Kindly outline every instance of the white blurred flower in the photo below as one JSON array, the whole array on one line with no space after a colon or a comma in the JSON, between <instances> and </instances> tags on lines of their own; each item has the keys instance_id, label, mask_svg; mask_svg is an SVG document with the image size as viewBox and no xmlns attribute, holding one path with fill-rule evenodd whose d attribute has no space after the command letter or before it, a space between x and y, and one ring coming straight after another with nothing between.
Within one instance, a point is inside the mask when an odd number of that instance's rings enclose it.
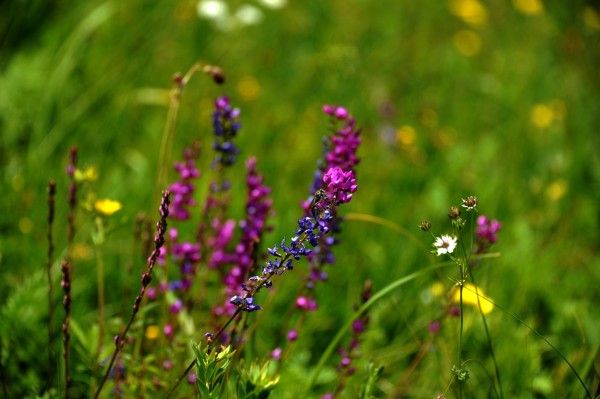
<instances>
[{"instance_id":1,"label":"white blurred flower","mask_svg":"<svg viewBox=\"0 0 600 399\"><path fill-rule=\"evenodd\" d=\"M235 12L235 17L241 24L246 25L252 25L257 24L261 22L263 18L263 14L260 9L251 5L247 4L242 6Z\"/></svg>"},{"instance_id":2,"label":"white blurred flower","mask_svg":"<svg viewBox=\"0 0 600 399\"><path fill-rule=\"evenodd\" d=\"M274 9L282 8L283 7L287 4L287 0L259 0L259 1L263 6Z\"/></svg>"},{"instance_id":3,"label":"white blurred flower","mask_svg":"<svg viewBox=\"0 0 600 399\"><path fill-rule=\"evenodd\" d=\"M226 3L220 0L202 0L197 3L197 12L200 17L211 19L221 19L227 16L228 12L228 8Z\"/></svg>"},{"instance_id":4,"label":"white blurred flower","mask_svg":"<svg viewBox=\"0 0 600 399\"><path fill-rule=\"evenodd\" d=\"M457 244L457 238L453 236L445 235L441 235L443 236L437 237L433 245L437 250L437 256L445 254L451 254L454 250Z\"/></svg>"}]
</instances>

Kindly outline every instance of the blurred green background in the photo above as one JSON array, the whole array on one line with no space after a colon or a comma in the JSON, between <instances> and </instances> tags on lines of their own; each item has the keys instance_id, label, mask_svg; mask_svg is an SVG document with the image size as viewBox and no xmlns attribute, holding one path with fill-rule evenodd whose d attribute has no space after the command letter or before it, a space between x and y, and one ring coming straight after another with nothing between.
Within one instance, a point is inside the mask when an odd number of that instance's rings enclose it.
<instances>
[{"instance_id":1,"label":"blurred green background","mask_svg":"<svg viewBox=\"0 0 600 399\"><path fill-rule=\"evenodd\" d=\"M0 3L0 298L4 318L0 327L6 348L10 336L32 336L20 353L0 353L0 358L25 358L45 345L45 336L38 332L44 303L46 183L52 176L58 183L57 241L64 246L66 149L78 145L81 166L95 166L100 173L95 189L99 196L119 199L124 205L111 238L109 270L115 289L107 299L120 305L122 286L137 286L138 276L123 276L122 266L129 252L132 220L139 209L154 215L157 199L153 197L158 155L173 73L184 72L198 60L221 65L228 79L223 88L198 75L184 91L172 159L197 138L204 142L203 170L208 170L212 99L225 92L242 110L242 129L237 142L244 158L255 153L273 193L276 215L268 243L291 233L299 213L298 202L306 197L328 122L320 110L323 103L345 104L363 128L358 192L346 211L366 213L387 219L417 233L420 219L431 218L436 235L447 231L446 209L470 193L479 196L480 211L503 222L498 249L503 255L480 272L479 281L490 297L552 339L592 384L600 336L600 260L598 253L600 242L600 13L591 1L492 0L404 1L397 0L261 1L174 1L19 0ZM429 263L424 250L381 226L347 221L329 283L320 290L321 309L306 327L315 335L300 343L299 363L310 362L310 352L322 347L351 312L365 278L372 279L376 289ZM423 301L423 294L436 279L450 287L449 271L406 287L373 311L373 327L367 336L363 356L387 367L381 390L391 398L426 331L427 321L435 317L436 307ZM580 391L567 368L536 336L497 308L489 321L509 397L566 397ZM410 397L432 397L446 386L452 361L446 356L441 348L412 375L411 386L402 389ZM93 262L84 226L77 239L81 253L80 282L74 302L94 304ZM472 358L487 358L476 317L468 334L473 343ZM272 307L285 306L299 281L285 278ZM277 319L264 325L262 347L266 352L277 339ZM303 366L286 370L281 387L302 380ZM95 316L84 306L74 306L75 318L84 324ZM448 349L455 346L454 328L445 334ZM241 161L233 181L243 182ZM241 215L241 197L233 214ZM429 247L430 236L417 235ZM12 324L9 314L21 321ZM24 373L35 384L35 375Z\"/></svg>"}]
</instances>

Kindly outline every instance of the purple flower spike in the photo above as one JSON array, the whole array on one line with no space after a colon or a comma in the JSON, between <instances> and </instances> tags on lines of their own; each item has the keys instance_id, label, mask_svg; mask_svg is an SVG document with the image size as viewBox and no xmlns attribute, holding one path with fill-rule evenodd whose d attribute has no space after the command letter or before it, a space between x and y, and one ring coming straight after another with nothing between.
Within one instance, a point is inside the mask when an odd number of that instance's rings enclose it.
<instances>
[{"instance_id":1,"label":"purple flower spike","mask_svg":"<svg viewBox=\"0 0 600 399\"><path fill-rule=\"evenodd\" d=\"M232 165L235 161L236 157L239 152L232 141L240 128L240 124L238 119L240 114L240 109L232 107L227 97L221 96L215 102L215 109L213 115L213 127L216 138L214 142L213 147L217 153L215 160L215 164L219 164L224 167Z\"/></svg>"},{"instance_id":2,"label":"purple flower spike","mask_svg":"<svg viewBox=\"0 0 600 399\"><path fill-rule=\"evenodd\" d=\"M195 205L195 201L193 198L195 187L191 182L200 176L200 171L196 168L195 163L199 155L197 149L193 148L186 148L184 151L184 161L175 164L175 169L180 176L180 180L170 185L169 189L173 197L170 212L170 217L177 220L185 220L189 219L190 215L188 208Z\"/></svg>"}]
</instances>

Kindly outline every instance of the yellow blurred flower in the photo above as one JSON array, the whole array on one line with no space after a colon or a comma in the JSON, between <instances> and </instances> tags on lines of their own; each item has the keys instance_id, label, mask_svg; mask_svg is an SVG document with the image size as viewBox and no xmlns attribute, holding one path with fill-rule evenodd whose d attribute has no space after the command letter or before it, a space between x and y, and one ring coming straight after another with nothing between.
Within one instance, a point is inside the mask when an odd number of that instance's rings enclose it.
<instances>
[{"instance_id":1,"label":"yellow blurred flower","mask_svg":"<svg viewBox=\"0 0 600 399\"><path fill-rule=\"evenodd\" d=\"M416 132L414 128L410 126L406 125L397 129L396 134L396 138L397 142L403 146L409 146L414 144L416 139Z\"/></svg>"},{"instance_id":2,"label":"yellow blurred flower","mask_svg":"<svg viewBox=\"0 0 600 399\"><path fill-rule=\"evenodd\" d=\"M480 50L482 46L482 41L479 35L475 32L471 30L460 30L454 35L453 40L454 44L459 52L465 56L473 56L477 54Z\"/></svg>"},{"instance_id":3,"label":"yellow blurred flower","mask_svg":"<svg viewBox=\"0 0 600 399\"><path fill-rule=\"evenodd\" d=\"M145 334L146 338L150 340L154 340L158 338L160 333L160 329L155 325L151 325L146 328Z\"/></svg>"},{"instance_id":4,"label":"yellow blurred flower","mask_svg":"<svg viewBox=\"0 0 600 399\"><path fill-rule=\"evenodd\" d=\"M102 199L94 201L94 207L96 211L106 216L110 216L118 211L122 208L122 204L118 201L110 199Z\"/></svg>"},{"instance_id":5,"label":"yellow blurred flower","mask_svg":"<svg viewBox=\"0 0 600 399\"><path fill-rule=\"evenodd\" d=\"M540 14L543 10L543 4L541 0L513 0L513 4L516 9L520 12L527 15L535 15Z\"/></svg>"},{"instance_id":6,"label":"yellow blurred flower","mask_svg":"<svg viewBox=\"0 0 600 399\"><path fill-rule=\"evenodd\" d=\"M71 248L71 257L75 260L90 260L92 257L92 250L90 246L86 244L80 243L74 243L72 247Z\"/></svg>"},{"instance_id":7,"label":"yellow blurred flower","mask_svg":"<svg viewBox=\"0 0 600 399\"><path fill-rule=\"evenodd\" d=\"M241 79L237 85L237 90L240 96L246 101L251 101L257 98L260 93L261 89L260 85L256 79L250 76L248 76Z\"/></svg>"},{"instance_id":8,"label":"yellow blurred flower","mask_svg":"<svg viewBox=\"0 0 600 399\"><path fill-rule=\"evenodd\" d=\"M538 128L542 129L551 126L555 119L555 113L552 107L546 104L537 104L532 107L530 114L530 118L533 125Z\"/></svg>"},{"instance_id":9,"label":"yellow blurred flower","mask_svg":"<svg viewBox=\"0 0 600 399\"><path fill-rule=\"evenodd\" d=\"M462 19L465 23L476 26L482 26L488 23L488 17L487 10L484 5L477 0L450 0L449 4L451 12L456 16Z\"/></svg>"},{"instance_id":10,"label":"yellow blurred flower","mask_svg":"<svg viewBox=\"0 0 600 399\"><path fill-rule=\"evenodd\" d=\"M485 295L482 289L470 283L467 283L463 286L462 297L463 304L471 306L478 308L480 303L482 313L486 315L490 313L493 309L494 305ZM451 292L451 302L455 304L460 304L460 290L458 286L455 286ZM477 300L479 295L479 301Z\"/></svg>"},{"instance_id":11,"label":"yellow blurred flower","mask_svg":"<svg viewBox=\"0 0 600 399\"><path fill-rule=\"evenodd\" d=\"M75 174L75 180L79 182L86 182L84 181L91 182L97 180L98 176L98 174L97 169L93 166L86 168L82 170L80 169L76 169Z\"/></svg>"},{"instance_id":12,"label":"yellow blurred flower","mask_svg":"<svg viewBox=\"0 0 600 399\"><path fill-rule=\"evenodd\" d=\"M553 201L557 201L561 199L566 194L568 190L568 186L566 181L562 179L558 179L549 185L546 190L546 195L549 200Z\"/></svg>"},{"instance_id":13,"label":"yellow blurred flower","mask_svg":"<svg viewBox=\"0 0 600 399\"><path fill-rule=\"evenodd\" d=\"M33 227L33 223L31 219L27 217L22 217L24 218L19 219L18 224L19 230L24 234L28 234L32 231Z\"/></svg>"},{"instance_id":14,"label":"yellow blurred flower","mask_svg":"<svg viewBox=\"0 0 600 399\"><path fill-rule=\"evenodd\" d=\"M439 297L443 295L445 291L445 287L443 283L439 282L435 282L430 288L430 293L435 297Z\"/></svg>"},{"instance_id":15,"label":"yellow blurred flower","mask_svg":"<svg viewBox=\"0 0 600 399\"><path fill-rule=\"evenodd\" d=\"M596 10L590 6L586 6L584 9L583 14L583 19L586 26L592 29L596 30L600 30L600 16Z\"/></svg>"}]
</instances>

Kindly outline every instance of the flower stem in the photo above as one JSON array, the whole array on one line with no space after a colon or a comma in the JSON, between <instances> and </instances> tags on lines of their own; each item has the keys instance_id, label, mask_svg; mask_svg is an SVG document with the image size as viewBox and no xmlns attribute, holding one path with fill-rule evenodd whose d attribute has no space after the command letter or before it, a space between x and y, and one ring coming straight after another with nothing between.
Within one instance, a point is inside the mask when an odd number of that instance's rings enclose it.
<instances>
[{"instance_id":1,"label":"flower stem","mask_svg":"<svg viewBox=\"0 0 600 399\"><path fill-rule=\"evenodd\" d=\"M376 293L365 303L358 309L354 313L338 331L338 332L330 342L328 346L322 354L309 379L306 385L304 397L308 397L310 390L315 383L322 369L329 358L333 353L345 335L347 330L352 326L353 321L357 318L373 305L383 298L390 294L403 285L431 271L454 264L451 262L441 262L428 267L400 278L391 283Z\"/></svg>"},{"instance_id":2,"label":"flower stem","mask_svg":"<svg viewBox=\"0 0 600 399\"><path fill-rule=\"evenodd\" d=\"M54 253L53 226L55 211L55 204L56 184L54 180L50 180L48 183L48 193L47 238L48 247L47 250L47 262L48 296L48 375L49 379L48 383L48 387L51 387L52 372L53 368L52 353L53 332L52 329L52 324L54 316L54 294L53 290L52 269Z\"/></svg>"},{"instance_id":3,"label":"flower stem","mask_svg":"<svg viewBox=\"0 0 600 399\"><path fill-rule=\"evenodd\" d=\"M167 218L169 213L170 195L169 190L164 190L162 196L162 198L159 210L160 214L160 221L157 223L156 234L154 241L155 247L147 261L147 266L146 270L142 276L142 285L139 293L134 302L130 318L123 332L115 337L115 347L108 366L104 375L94 395L94 399L98 398L107 380L111 370L118 355L124 346L127 334L139 310L148 285L150 284L152 277L152 273L161 249L164 243L164 237L167 226Z\"/></svg>"}]
</instances>

